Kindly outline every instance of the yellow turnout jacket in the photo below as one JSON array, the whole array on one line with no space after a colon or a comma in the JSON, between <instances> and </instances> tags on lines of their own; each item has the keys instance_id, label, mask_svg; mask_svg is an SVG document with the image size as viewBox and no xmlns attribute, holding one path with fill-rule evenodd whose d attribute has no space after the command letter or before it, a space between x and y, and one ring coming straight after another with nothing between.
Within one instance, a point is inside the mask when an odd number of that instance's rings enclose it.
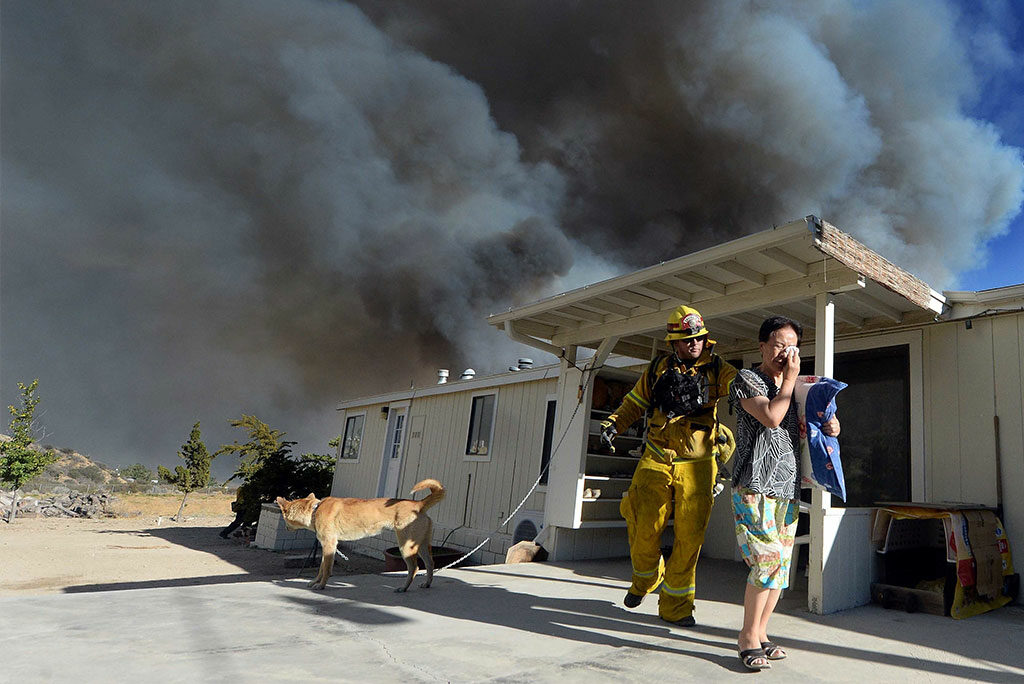
<instances>
[{"instance_id":1,"label":"yellow turnout jacket","mask_svg":"<svg viewBox=\"0 0 1024 684\"><path fill-rule=\"evenodd\" d=\"M702 354L691 368L678 364L679 371L690 375L703 374L707 381L707 395L700 408L689 415L668 417L661 409L653 404L653 387L659 377L675 363L673 354L663 355L653 360L614 413L608 418L620 433L627 429L647 412L651 411L642 457L637 467L669 471L674 461L704 459L718 457L717 432L717 403L720 398L728 397L730 386L737 374L737 369L713 353L715 342L709 339Z\"/></svg>"}]
</instances>

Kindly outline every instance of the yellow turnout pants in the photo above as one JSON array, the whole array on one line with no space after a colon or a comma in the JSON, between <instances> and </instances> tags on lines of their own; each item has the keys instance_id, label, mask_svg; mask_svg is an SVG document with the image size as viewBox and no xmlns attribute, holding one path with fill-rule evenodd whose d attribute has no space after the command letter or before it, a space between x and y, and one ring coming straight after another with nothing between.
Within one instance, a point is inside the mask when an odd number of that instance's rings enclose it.
<instances>
[{"instance_id":1,"label":"yellow turnout pants","mask_svg":"<svg viewBox=\"0 0 1024 684\"><path fill-rule=\"evenodd\" d=\"M643 597L661 584L658 613L665 620L675 621L692 614L694 607L696 566L713 503L712 491L717 470L715 459L710 457L702 459L678 461L668 465L643 459L635 472L629 489L620 506L620 512L626 520L632 565L632 585L629 592ZM667 563L661 556L661 537L671 513L674 517L675 540Z\"/></svg>"}]
</instances>

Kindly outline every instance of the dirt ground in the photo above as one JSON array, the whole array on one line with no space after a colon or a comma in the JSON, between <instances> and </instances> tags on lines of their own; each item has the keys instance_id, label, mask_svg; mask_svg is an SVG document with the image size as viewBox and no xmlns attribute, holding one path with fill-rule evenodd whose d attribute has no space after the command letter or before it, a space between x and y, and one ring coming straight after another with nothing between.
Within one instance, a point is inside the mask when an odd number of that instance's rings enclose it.
<instances>
[{"instance_id":1,"label":"dirt ground","mask_svg":"<svg viewBox=\"0 0 1024 684\"><path fill-rule=\"evenodd\" d=\"M286 567L286 558L304 555L300 552L277 553L250 547L246 538L223 539L217 534L233 519L231 514L189 516L190 505L180 523L169 518L177 509L178 499L169 515L134 514L138 507L125 506L130 517L96 519L50 518L19 518L12 524L0 521L0 595L96 591L293 578L300 575L312 579L316 568ZM344 549L350 560L337 559L334 575L384 572L384 561L359 555Z\"/></svg>"},{"instance_id":2,"label":"dirt ground","mask_svg":"<svg viewBox=\"0 0 1024 684\"><path fill-rule=\"evenodd\" d=\"M170 495L134 494L118 493L111 509L118 517L153 516L171 516L176 514L181 504L181 494ZM228 516L232 515L230 506L235 497L229 493L219 493L209 494L194 492L187 497L183 517Z\"/></svg>"}]
</instances>

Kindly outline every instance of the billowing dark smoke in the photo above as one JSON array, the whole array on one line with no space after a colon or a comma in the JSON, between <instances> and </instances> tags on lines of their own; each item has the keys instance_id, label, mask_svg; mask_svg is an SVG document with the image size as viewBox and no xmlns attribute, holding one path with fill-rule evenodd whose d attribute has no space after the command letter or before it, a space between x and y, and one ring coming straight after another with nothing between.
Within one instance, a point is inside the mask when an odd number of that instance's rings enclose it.
<instances>
[{"instance_id":1,"label":"billowing dark smoke","mask_svg":"<svg viewBox=\"0 0 1024 684\"><path fill-rule=\"evenodd\" d=\"M954 273L977 264L983 241L1004 229L1024 200L1021 150L1004 146L993 126L964 116L965 103L979 95L967 48L978 36L967 32L952 7L941 1L704 2L563 3L527 0L501 12L488 3L417 0L386 4L358 1L391 36L449 65L483 87L500 126L515 133L531 161L551 161L567 175L568 201L561 219L566 232L607 258L634 266L645 265L812 213L821 214L939 287L950 285Z\"/></svg>"},{"instance_id":2,"label":"billowing dark smoke","mask_svg":"<svg viewBox=\"0 0 1024 684\"><path fill-rule=\"evenodd\" d=\"M295 435L308 414L327 424L339 398L389 390L433 377L436 364L468 364L467 351L483 351L485 313L536 296L551 277L568 272L573 254L557 223L564 196L562 175L547 163L523 163L516 138L496 128L481 88L439 63L384 37L354 6L322 3L5 3L3 130L4 230L4 399L17 379L41 376L47 425L65 425L50 436L60 445L97 432L95 451L138 452L155 443L167 459L197 416L216 429L246 410ZM336 426L320 430L325 443Z\"/></svg>"},{"instance_id":3,"label":"billowing dark smoke","mask_svg":"<svg viewBox=\"0 0 1024 684\"><path fill-rule=\"evenodd\" d=\"M430 381L436 366L498 371L518 353L482 317L510 305L817 212L940 287L976 260L983 241L1003 229L1022 204L1021 151L1001 144L998 131L963 114L977 83L954 12L941 2L815 3L689 3L425 2L353 5L323 2L46 3L14 0L2 6L2 338L4 403L14 402L14 382L39 376L52 442L84 449L113 462L168 463L197 418L214 444L232 439L223 426L243 412L256 413L313 451L335 434L334 401Z\"/></svg>"}]
</instances>

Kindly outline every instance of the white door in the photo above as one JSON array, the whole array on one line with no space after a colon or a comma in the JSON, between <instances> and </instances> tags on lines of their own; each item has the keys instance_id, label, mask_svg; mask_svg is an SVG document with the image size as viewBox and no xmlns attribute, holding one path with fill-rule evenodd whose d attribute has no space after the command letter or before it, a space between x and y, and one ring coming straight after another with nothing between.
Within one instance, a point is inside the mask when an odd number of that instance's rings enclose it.
<instances>
[{"instance_id":1,"label":"white door","mask_svg":"<svg viewBox=\"0 0 1024 684\"><path fill-rule=\"evenodd\" d=\"M412 475L411 482L417 482L422 479L419 474L420 462L425 426L425 414L409 415L405 441L405 453L403 457L404 470L407 476ZM408 496L408 492L402 492L401 496Z\"/></svg>"},{"instance_id":2,"label":"white door","mask_svg":"<svg viewBox=\"0 0 1024 684\"><path fill-rule=\"evenodd\" d=\"M405 429L406 408L398 408L390 411L387 437L378 492L378 496L385 497L396 497L403 453L403 445Z\"/></svg>"}]
</instances>

